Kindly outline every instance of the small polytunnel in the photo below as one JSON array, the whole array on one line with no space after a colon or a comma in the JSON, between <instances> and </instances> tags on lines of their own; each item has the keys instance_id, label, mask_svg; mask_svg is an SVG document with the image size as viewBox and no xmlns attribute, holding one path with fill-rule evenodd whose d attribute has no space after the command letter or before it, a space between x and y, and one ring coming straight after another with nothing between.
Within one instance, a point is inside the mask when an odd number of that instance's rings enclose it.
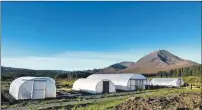
<instances>
[{"instance_id":1,"label":"small polytunnel","mask_svg":"<svg viewBox=\"0 0 202 110\"><path fill-rule=\"evenodd\" d=\"M182 78L154 78L150 81L150 85L154 85L158 86L156 85L160 86L175 87L179 87L185 84L184 83L184 82Z\"/></svg>"},{"instance_id":2,"label":"small polytunnel","mask_svg":"<svg viewBox=\"0 0 202 110\"><path fill-rule=\"evenodd\" d=\"M22 77L15 79L10 85L9 92L16 100L23 99L40 99L56 97L56 89L55 82L52 78L46 77Z\"/></svg>"},{"instance_id":3,"label":"small polytunnel","mask_svg":"<svg viewBox=\"0 0 202 110\"><path fill-rule=\"evenodd\" d=\"M87 92L87 93L98 94L107 93L111 93L116 92L115 87L113 82L107 79L86 79L83 78L76 80L73 85L73 90Z\"/></svg>"}]
</instances>

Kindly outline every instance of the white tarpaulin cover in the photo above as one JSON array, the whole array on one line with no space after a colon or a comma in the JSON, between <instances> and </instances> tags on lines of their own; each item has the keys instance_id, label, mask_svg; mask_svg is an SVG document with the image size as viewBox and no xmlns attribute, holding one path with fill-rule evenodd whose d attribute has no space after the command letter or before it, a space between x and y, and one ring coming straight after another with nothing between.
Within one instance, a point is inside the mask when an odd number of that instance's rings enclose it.
<instances>
[{"instance_id":1,"label":"white tarpaulin cover","mask_svg":"<svg viewBox=\"0 0 202 110\"><path fill-rule=\"evenodd\" d=\"M116 92L115 87L112 81L111 81L107 79L89 79L81 78L77 80L76 80L73 85L73 90L80 91L82 91L94 94L99 94L103 93L103 81L109 81L109 93L111 93Z\"/></svg>"},{"instance_id":2,"label":"white tarpaulin cover","mask_svg":"<svg viewBox=\"0 0 202 110\"><path fill-rule=\"evenodd\" d=\"M119 74L93 74L87 77L88 78L90 79L95 78L107 79L111 80L114 84L116 88L116 89L123 90L136 90L136 86L138 86L140 88L145 89L145 86L147 82L147 78L145 77L141 74L124 73L123 73Z\"/></svg>"},{"instance_id":3,"label":"white tarpaulin cover","mask_svg":"<svg viewBox=\"0 0 202 110\"><path fill-rule=\"evenodd\" d=\"M52 97L56 97L56 89L55 82L52 78L46 77L21 77L16 79L10 84L9 94L10 93L16 100L23 99L42 99Z\"/></svg>"},{"instance_id":4,"label":"white tarpaulin cover","mask_svg":"<svg viewBox=\"0 0 202 110\"><path fill-rule=\"evenodd\" d=\"M164 86L168 86L179 87L185 84L184 83L184 82L182 78L154 78L150 81L150 85L155 85Z\"/></svg>"}]
</instances>

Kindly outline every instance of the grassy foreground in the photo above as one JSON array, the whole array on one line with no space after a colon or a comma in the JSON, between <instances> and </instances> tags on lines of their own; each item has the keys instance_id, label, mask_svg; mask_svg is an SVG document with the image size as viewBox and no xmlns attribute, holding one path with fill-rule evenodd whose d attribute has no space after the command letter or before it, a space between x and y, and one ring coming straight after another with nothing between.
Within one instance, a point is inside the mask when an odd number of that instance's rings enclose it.
<instances>
[{"instance_id":1,"label":"grassy foreground","mask_svg":"<svg viewBox=\"0 0 202 110\"><path fill-rule=\"evenodd\" d=\"M191 89L182 88L180 89L162 89L150 91L150 93L145 93L147 94L141 93L143 94L137 94L132 97L136 97L147 98L155 97L156 98L164 96L164 97L167 96L171 95L173 96L177 96L183 93L200 93L200 89L195 89L191 90ZM76 109L81 110L94 110L96 107L96 110L100 110L113 109L111 110L116 109L115 106L119 105L125 102L127 103L127 99L118 99L120 100L107 101L105 102L95 103L88 106L83 107L79 107ZM200 97L199 95L198 97ZM188 99L187 101L189 101ZM191 104L190 106L192 106Z\"/></svg>"},{"instance_id":2,"label":"grassy foreground","mask_svg":"<svg viewBox=\"0 0 202 110\"><path fill-rule=\"evenodd\" d=\"M126 101L126 99L119 99L121 100L117 100L109 101L101 102L89 105L90 106L80 107L75 107L72 109L79 110L95 110L95 108L100 110L113 109L113 107L122 103Z\"/></svg>"},{"instance_id":3,"label":"grassy foreground","mask_svg":"<svg viewBox=\"0 0 202 110\"><path fill-rule=\"evenodd\" d=\"M153 98L161 100L166 100L164 99L160 99L164 97L177 96L181 96L181 94L193 93L199 94L195 96L197 97L201 97L199 96L200 90L201 89L197 89L179 88L167 88L163 89L153 90L148 90L144 92L139 93L139 94L132 93L124 96L121 96L121 92L120 95L120 96L115 95L111 97L108 96L104 97L108 99L104 100L102 100L103 98L98 99L97 101L93 101L92 103L79 103L69 106L71 105L62 105L57 107L53 107L44 109L41 110L53 110L57 109L62 110L95 110L96 107L96 110L112 110L116 109L116 107L126 102L130 99L134 97L139 97L143 99L148 99ZM191 98L189 97L184 97L187 98ZM124 97L122 98L118 98L120 97ZM113 100L110 99L114 98L113 99ZM111 95L113 95L112 93ZM157 104L159 104L158 102Z\"/></svg>"},{"instance_id":4,"label":"grassy foreground","mask_svg":"<svg viewBox=\"0 0 202 110\"><path fill-rule=\"evenodd\" d=\"M23 107L27 107L33 110L34 109L39 108L37 107L43 105L44 107L41 107L42 110L53 110L57 109L66 110L94 110L98 110L115 109L115 107L125 102L131 97L137 97L137 96L142 98L159 97L163 96L172 95L178 96L182 93L200 93L200 88L196 88L192 89L188 88L165 88L163 89L151 90L147 90L144 92L139 92L141 93L136 92L132 92L128 93L126 92L101 95L92 96L79 98L69 99L71 98L54 99L38 100L18 101L17 103L9 104L11 103L2 104L1 108L8 108ZM75 80L67 81L69 80L62 79L60 80L56 80L57 89L58 93L64 91L68 93L70 91L73 84ZM187 83L192 83L196 84L200 82L200 81L199 77L193 76L189 76L187 77L183 77L183 80ZM9 89L10 81L3 81L1 86L2 90L7 90ZM61 103L61 106L60 104L55 107L54 106L55 103ZM50 107L46 107L44 106L46 105L50 105ZM35 107L32 106L37 106Z\"/></svg>"}]
</instances>

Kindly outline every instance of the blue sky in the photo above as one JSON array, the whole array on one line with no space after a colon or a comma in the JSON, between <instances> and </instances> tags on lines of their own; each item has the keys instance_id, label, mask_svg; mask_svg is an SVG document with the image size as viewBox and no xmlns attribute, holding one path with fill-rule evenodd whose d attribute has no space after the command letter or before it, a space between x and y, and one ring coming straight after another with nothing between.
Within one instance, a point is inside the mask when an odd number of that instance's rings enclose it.
<instances>
[{"instance_id":1,"label":"blue sky","mask_svg":"<svg viewBox=\"0 0 202 110\"><path fill-rule=\"evenodd\" d=\"M34 69L58 69L67 70L90 69L104 67L117 62L127 60L136 61L143 56L153 51L161 49L165 49L178 56L187 59L201 63L201 15L201 2L2 2L2 66L22 67Z\"/></svg>"}]
</instances>

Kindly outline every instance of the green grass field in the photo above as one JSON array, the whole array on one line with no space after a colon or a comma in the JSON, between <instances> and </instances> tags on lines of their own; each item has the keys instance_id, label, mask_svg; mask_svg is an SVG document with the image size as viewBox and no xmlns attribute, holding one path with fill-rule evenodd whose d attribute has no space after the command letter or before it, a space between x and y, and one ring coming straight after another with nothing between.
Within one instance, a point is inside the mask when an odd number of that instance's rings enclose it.
<instances>
[{"instance_id":1,"label":"green grass field","mask_svg":"<svg viewBox=\"0 0 202 110\"><path fill-rule=\"evenodd\" d=\"M196 77L198 76L185 76L187 77L183 77L184 82L191 84L200 85L200 80L201 82L200 76Z\"/></svg>"},{"instance_id":2,"label":"green grass field","mask_svg":"<svg viewBox=\"0 0 202 110\"><path fill-rule=\"evenodd\" d=\"M63 91L68 92L70 92L74 82L77 80L75 79L71 80L63 79L58 79L56 80L57 92Z\"/></svg>"}]
</instances>

